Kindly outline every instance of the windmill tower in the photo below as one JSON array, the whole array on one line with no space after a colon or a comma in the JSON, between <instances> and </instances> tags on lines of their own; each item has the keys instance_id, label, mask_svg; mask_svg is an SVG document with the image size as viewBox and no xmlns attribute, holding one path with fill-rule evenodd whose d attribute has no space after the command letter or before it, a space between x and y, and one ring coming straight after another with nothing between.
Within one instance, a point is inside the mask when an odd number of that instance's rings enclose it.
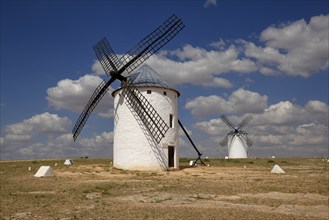
<instances>
[{"instance_id":1,"label":"windmill tower","mask_svg":"<svg viewBox=\"0 0 329 220\"><path fill-rule=\"evenodd\" d=\"M226 125L230 128L232 129L220 143L223 146L227 146L228 148L228 157L231 158L247 158L248 156L248 147L250 147L253 143L248 137L246 132L242 130L251 120L253 115L249 114L236 126L224 115L221 116L221 118Z\"/></svg>"},{"instance_id":2,"label":"windmill tower","mask_svg":"<svg viewBox=\"0 0 329 220\"><path fill-rule=\"evenodd\" d=\"M138 113L138 107L139 103L126 91L124 87L119 88L113 92L115 110L114 117L114 134L113 157L113 164L116 168L132 170L168 170L172 168L179 168L178 145L178 101L179 92L169 87L151 67L144 65L135 73L128 77L128 81L131 88L138 92L139 99L147 109L140 109L143 111ZM147 114L151 114L149 120L145 118L145 122L140 115ZM164 133L163 138L160 132ZM155 128L160 125L159 129Z\"/></svg>"},{"instance_id":3,"label":"windmill tower","mask_svg":"<svg viewBox=\"0 0 329 220\"><path fill-rule=\"evenodd\" d=\"M72 131L74 140L76 140L90 115L101 99L108 90L109 86L117 79L121 81L121 88L114 92L116 111L115 120L115 146L120 146L114 150L114 166L120 168L128 169L151 170L166 169L179 166L178 161L177 125L178 121L177 112L177 98L179 94L176 90L170 89L151 68L147 67L142 68L136 73L132 75L129 74L145 61L149 57L156 52L166 44L184 28L182 21L177 16L172 15L160 26L142 40L119 59L105 38L101 39L93 48L97 57L106 73L111 78L107 81L103 81L95 90L84 109L80 115ZM126 148L129 146L123 146L124 141L131 138L137 142L135 143L131 142L130 148L134 148L138 145L137 150ZM140 146L148 142L150 147L145 149ZM136 159L132 160L130 153L135 152ZM152 153L155 155L156 159L150 157ZM141 130L146 139L141 137ZM144 97L148 95L150 89L151 93L149 97ZM155 165L156 160L160 165ZM129 126L135 125L133 129ZM144 162L144 160L149 161L149 163ZM136 138L132 138L136 134Z\"/></svg>"}]
</instances>

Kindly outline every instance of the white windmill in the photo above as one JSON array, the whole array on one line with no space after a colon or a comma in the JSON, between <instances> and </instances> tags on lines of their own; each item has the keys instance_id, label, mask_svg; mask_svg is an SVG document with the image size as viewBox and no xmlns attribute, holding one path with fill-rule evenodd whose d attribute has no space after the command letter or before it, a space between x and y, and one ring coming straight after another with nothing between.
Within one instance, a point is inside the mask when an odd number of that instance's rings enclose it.
<instances>
[{"instance_id":1,"label":"white windmill","mask_svg":"<svg viewBox=\"0 0 329 220\"><path fill-rule=\"evenodd\" d=\"M242 130L251 120L253 115L249 114L236 126L224 115L221 116L221 118L229 128L233 129L226 136L220 143L223 146L227 146L228 148L228 158L247 158L248 156L248 147L250 147L253 143L248 137L246 132Z\"/></svg>"},{"instance_id":2,"label":"white windmill","mask_svg":"<svg viewBox=\"0 0 329 220\"><path fill-rule=\"evenodd\" d=\"M115 110L114 117L113 164L116 168L131 170L167 170L173 168L179 168L178 145L178 102L179 92L169 87L151 67L144 65L135 73L128 77L128 81L131 88L133 88L134 93L129 93L125 87L121 87L113 92ZM151 116L143 118L145 113ZM136 93L136 97L132 96ZM164 136L160 133L163 132Z\"/></svg>"},{"instance_id":3,"label":"white windmill","mask_svg":"<svg viewBox=\"0 0 329 220\"><path fill-rule=\"evenodd\" d=\"M121 80L121 87L113 92L115 106L115 110L113 158L113 166L117 168L133 170L166 170L179 167L178 146L178 125L180 125L198 154L198 159L204 164L201 158L201 154L195 146L182 124L178 119L177 100L179 94L176 90L169 88L167 84L163 81L155 71L148 66L144 66L135 73L130 75L142 63L166 44L184 28L182 21L177 16L172 15L160 26L143 39L125 54L119 58L113 50L106 38L102 39L93 47L97 57L105 72L110 78L106 81L101 82L92 95L84 109L80 115L72 131L74 140L76 140L90 115L107 91L112 83L117 80Z\"/></svg>"}]
</instances>

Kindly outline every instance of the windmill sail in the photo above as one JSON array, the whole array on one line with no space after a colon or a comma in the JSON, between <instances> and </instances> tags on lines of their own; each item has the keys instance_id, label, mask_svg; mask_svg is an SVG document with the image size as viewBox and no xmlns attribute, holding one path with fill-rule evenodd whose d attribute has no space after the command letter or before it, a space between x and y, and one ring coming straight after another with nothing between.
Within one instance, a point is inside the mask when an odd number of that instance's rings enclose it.
<instances>
[{"instance_id":1,"label":"windmill sail","mask_svg":"<svg viewBox=\"0 0 329 220\"><path fill-rule=\"evenodd\" d=\"M87 120L91 113L95 108L101 99L106 93L111 83L115 81L115 79L113 76L108 82L102 81L95 90L88 102L86 106L80 115L72 131L73 135L73 139L76 140Z\"/></svg>"},{"instance_id":2,"label":"windmill sail","mask_svg":"<svg viewBox=\"0 0 329 220\"><path fill-rule=\"evenodd\" d=\"M93 46L94 52L95 50L96 55L102 66L104 70L107 75L111 76L111 72L113 71L117 72L119 67L121 66L121 64L117 56L113 50L109 43L105 37L103 37L98 43Z\"/></svg>"},{"instance_id":3,"label":"windmill sail","mask_svg":"<svg viewBox=\"0 0 329 220\"><path fill-rule=\"evenodd\" d=\"M162 81L157 77L157 73L147 65L144 65L141 69L134 74L129 77L127 83L122 84L122 94L126 103L126 104L135 117L138 117L148 131L158 144L165 136L165 135L169 128L167 124L151 104L148 100L138 89L140 85L144 84L156 86L162 86L167 87L166 83Z\"/></svg>"},{"instance_id":4,"label":"windmill sail","mask_svg":"<svg viewBox=\"0 0 329 220\"><path fill-rule=\"evenodd\" d=\"M117 75L121 75L125 70L128 74L131 72L144 62L148 58L155 53L171 40L175 36L185 27L181 20L175 15L170 16L164 23L143 39L137 44L127 52L119 59L117 57L110 45L105 37L100 40L94 47L97 56L107 75L111 75L111 72L115 72Z\"/></svg>"},{"instance_id":5,"label":"windmill sail","mask_svg":"<svg viewBox=\"0 0 329 220\"><path fill-rule=\"evenodd\" d=\"M123 94L126 99L127 103L135 112L141 120L151 133L156 142L159 143L165 135L169 128L169 127L149 102L140 92L138 89L132 86L128 85L123 90Z\"/></svg>"},{"instance_id":6,"label":"windmill sail","mask_svg":"<svg viewBox=\"0 0 329 220\"><path fill-rule=\"evenodd\" d=\"M119 73L120 74L124 71L131 72L141 64L148 58L159 50L181 31L185 26L182 22L176 15L173 15L167 19L164 23L143 39L136 45L128 51L125 55L120 58L120 62L123 64L122 68L120 68Z\"/></svg>"},{"instance_id":7,"label":"windmill sail","mask_svg":"<svg viewBox=\"0 0 329 220\"><path fill-rule=\"evenodd\" d=\"M221 118L227 126L233 129L235 129L235 127L233 123L226 117L228 116L222 115Z\"/></svg>"},{"instance_id":8,"label":"windmill sail","mask_svg":"<svg viewBox=\"0 0 329 220\"><path fill-rule=\"evenodd\" d=\"M249 147L253 145L253 141L249 138L248 137L246 133L245 135L241 135L241 136L246 142L248 146Z\"/></svg>"},{"instance_id":9,"label":"windmill sail","mask_svg":"<svg viewBox=\"0 0 329 220\"><path fill-rule=\"evenodd\" d=\"M74 141L77 138L90 115L101 99L107 91L110 85L117 79L122 81L126 81L126 78L121 75L125 70L128 74L142 63L166 44L184 28L184 25L181 20L176 15L172 15L159 27L146 37L119 59L114 52L107 40L104 38L98 43L94 47L96 55L105 71L105 72L112 77L107 82L103 82L97 87L83 111L80 115L72 131ZM160 131L160 134L154 134L156 137L160 137L166 128L161 124L154 123L152 126L160 126L160 128L156 129L156 133ZM149 109L148 105L142 106L139 108ZM157 115L152 110L152 114L157 118ZM144 103L140 99L137 103ZM154 121L158 122L158 118ZM149 120L145 120L147 123Z\"/></svg>"},{"instance_id":10,"label":"windmill sail","mask_svg":"<svg viewBox=\"0 0 329 220\"><path fill-rule=\"evenodd\" d=\"M240 123L237 127L237 130L241 130L243 128L252 120L253 116L250 114L248 114Z\"/></svg>"},{"instance_id":11,"label":"windmill sail","mask_svg":"<svg viewBox=\"0 0 329 220\"><path fill-rule=\"evenodd\" d=\"M228 139L228 135L226 135L224 139L220 142L220 146L221 144L223 147L227 145L229 137Z\"/></svg>"}]
</instances>

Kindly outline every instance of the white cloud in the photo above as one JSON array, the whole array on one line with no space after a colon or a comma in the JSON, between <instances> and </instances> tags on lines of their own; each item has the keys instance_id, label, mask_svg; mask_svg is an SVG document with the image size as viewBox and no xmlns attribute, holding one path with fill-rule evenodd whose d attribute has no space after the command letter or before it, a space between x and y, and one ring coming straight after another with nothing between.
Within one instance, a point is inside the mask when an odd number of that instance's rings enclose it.
<instances>
[{"instance_id":1,"label":"white cloud","mask_svg":"<svg viewBox=\"0 0 329 220\"><path fill-rule=\"evenodd\" d=\"M185 104L185 108L190 110L193 116L202 117L207 116L211 114L222 112L226 107L225 105L226 101L222 98L216 95L206 96L201 96L194 98L195 99L189 101Z\"/></svg>"},{"instance_id":2,"label":"white cloud","mask_svg":"<svg viewBox=\"0 0 329 220\"><path fill-rule=\"evenodd\" d=\"M308 24L304 19L302 19L288 24L284 23L277 27L273 26L269 27L262 32L259 39L265 43L266 47L255 46L251 43L247 44L245 52L246 56L254 58L263 65L268 65L272 67L277 71L290 75L307 77L319 71L327 69L329 65L329 44L328 40L329 36L329 15L321 15L312 17Z\"/></svg>"},{"instance_id":3,"label":"white cloud","mask_svg":"<svg viewBox=\"0 0 329 220\"><path fill-rule=\"evenodd\" d=\"M171 51L161 51L151 57L145 62L154 68L171 86L188 83L208 87L214 87L231 88L233 85L228 80L217 76L233 72L246 74L258 71L262 74L271 76L281 74L292 76L298 76L307 77L320 71L328 69L329 63L328 47L329 15L321 15L312 17L308 24L304 19L288 23L283 23L277 26L271 26L263 30L259 37L259 42L253 42L240 39L235 40L231 39L226 40L220 39L216 42L209 43L213 50L187 44L182 48ZM91 69L98 75L105 74L99 62L95 61ZM216 4L216 1L206 1L206 5ZM65 108L65 105L53 104L59 108ZM118 58L123 55L117 54Z\"/></svg>"},{"instance_id":4,"label":"white cloud","mask_svg":"<svg viewBox=\"0 0 329 220\"><path fill-rule=\"evenodd\" d=\"M101 63L97 60L95 60L92 66L92 70L94 74L95 73L97 75L105 75L105 73L103 67L102 68Z\"/></svg>"},{"instance_id":5,"label":"white cloud","mask_svg":"<svg viewBox=\"0 0 329 220\"><path fill-rule=\"evenodd\" d=\"M185 108L190 110L193 115L199 117L204 117L213 114L238 113L248 112L249 113L258 113L263 111L267 106L268 96L263 96L255 92L251 92L251 91L240 88L232 93L227 100L219 96L215 95L207 96L200 96L193 99L189 101L185 104Z\"/></svg>"},{"instance_id":6,"label":"white cloud","mask_svg":"<svg viewBox=\"0 0 329 220\"><path fill-rule=\"evenodd\" d=\"M70 132L71 128L71 120L66 117L61 117L55 114L46 113L40 114L16 123L5 126L4 135L0 138L1 146L1 159L24 159L47 158L54 158L77 157L85 155L101 157L111 156L111 148L113 141L113 132L104 132L99 135L94 135L90 137L79 138L75 143Z\"/></svg>"},{"instance_id":7,"label":"white cloud","mask_svg":"<svg viewBox=\"0 0 329 220\"><path fill-rule=\"evenodd\" d=\"M302 116L306 116L306 112L305 109L300 106L296 106L292 103L288 101L282 101L280 102L272 105L267 108L263 114L258 117L258 122L256 123L264 123L274 125L278 124L283 125L289 125L294 124L298 122L300 123L304 123L307 119Z\"/></svg>"},{"instance_id":8,"label":"white cloud","mask_svg":"<svg viewBox=\"0 0 329 220\"><path fill-rule=\"evenodd\" d=\"M91 138L82 138L79 142L80 145L88 148L91 147L96 148L94 147L103 146L108 146L113 144L113 132L104 132L100 135L97 135Z\"/></svg>"},{"instance_id":9,"label":"white cloud","mask_svg":"<svg viewBox=\"0 0 329 220\"><path fill-rule=\"evenodd\" d=\"M71 125L71 120L66 117L60 117L57 115L46 112L41 114L36 115L28 119L23 120L23 121L5 126L4 135L1 139L1 150L3 154L1 158L12 157L12 156L26 158L25 156L30 156L31 150L36 154L44 151L44 148L47 144L48 138L64 134L70 129ZM44 143L40 143L38 139L43 140Z\"/></svg>"},{"instance_id":10,"label":"white cloud","mask_svg":"<svg viewBox=\"0 0 329 220\"><path fill-rule=\"evenodd\" d=\"M260 46L256 46L254 43L250 42L246 42L245 45L245 50L244 52L247 57L250 57L255 59L260 67L261 68L263 68L262 72L266 75L265 68L267 72L271 72L275 71L269 68L275 68L275 64L277 64L285 61L285 55L281 54L280 54L279 50L270 47L266 47L264 48ZM264 65L268 65L268 67L266 66Z\"/></svg>"},{"instance_id":11,"label":"white cloud","mask_svg":"<svg viewBox=\"0 0 329 220\"><path fill-rule=\"evenodd\" d=\"M230 103L232 107L232 112L237 113L241 113L245 112L252 113L256 113L263 112L263 110L267 107L268 97L265 95L261 95L258 93L243 89L240 88L232 93L228 101Z\"/></svg>"},{"instance_id":12,"label":"white cloud","mask_svg":"<svg viewBox=\"0 0 329 220\"><path fill-rule=\"evenodd\" d=\"M76 80L65 79L58 82L56 87L49 88L47 91L47 98L49 105L57 109L65 109L70 111L79 113L83 110L94 91L97 87L102 81L100 77L92 75L85 75ZM107 117L113 116L113 99L110 93L112 90L111 86L108 91L99 103L94 111L100 113L100 116Z\"/></svg>"},{"instance_id":13,"label":"white cloud","mask_svg":"<svg viewBox=\"0 0 329 220\"><path fill-rule=\"evenodd\" d=\"M329 19L328 15L313 16L308 24L304 19L303 19L290 23L281 23L278 27L272 26L264 30L261 34L260 39L266 42L266 45L274 48L291 49L295 49L299 47L304 47L307 43L306 47L311 46L315 44L324 43L324 45L328 44L327 40L328 38L328 29Z\"/></svg>"},{"instance_id":14,"label":"white cloud","mask_svg":"<svg viewBox=\"0 0 329 220\"><path fill-rule=\"evenodd\" d=\"M26 137L30 135L34 135L44 133L44 134L53 133L62 133L67 131L67 130L71 125L71 120L66 117L62 118L55 114L51 114L47 112L37 115L34 116L29 119L24 120L21 122L9 125L7 125L5 129L8 134L12 135L13 138L16 135L21 135Z\"/></svg>"},{"instance_id":15,"label":"white cloud","mask_svg":"<svg viewBox=\"0 0 329 220\"><path fill-rule=\"evenodd\" d=\"M206 8L211 6L214 5L212 6L217 6L217 0L205 0L204 7L206 7Z\"/></svg>"},{"instance_id":16,"label":"white cloud","mask_svg":"<svg viewBox=\"0 0 329 220\"><path fill-rule=\"evenodd\" d=\"M4 157L9 156L15 152L29 152L35 146L44 147L47 143L39 145L37 139L42 139L47 141L47 138L54 136L61 135L69 130L71 126L71 120L66 117L60 117L57 115L46 112L41 114L37 115L23 121L5 126L5 135L1 139L1 149ZM25 148L30 150L24 151ZM14 156L19 156L18 154Z\"/></svg>"},{"instance_id":17,"label":"white cloud","mask_svg":"<svg viewBox=\"0 0 329 220\"><path fill-rule=\"evenodd\" d=\"M328 129L326 126L319 124L309 123L311 124L303 124L297 127L296 130L296 135L293 136L292 140L290 140L290 144L299 146L300 145L308 145L310 146L315 145L319 145L323 144L327 142L328 144Z\"/></svg>"},{"instance_id":18,"label":"white cloud","mask_svg":"<svg viewBox=\"0 0 329 220\"><path fill-rule=\"evenodd\" d=\"M226 45L225 41L221 38L219 40L214 42L210 43L210 47L211 46L218 49L223 50L225 49Z\"/></svg>"},{"instance_id":19,"label":"white cloud","mask_svg":"<svg viewBox=\"0 0 329 220\"><path fill-rule=\"evenodd\" d=\"M211 79L210 82L206 82L202 83L202 86L209 87L216 87L227 88L231 88L233 86L229 80L223 78L215 77Z\"/></svg>"},{"instance_id":20,"label":"white cloud","mask_svg":"<svg viewBox=\"0 0 329 220\"><path fill-rule=\"evenodd\" d=\"M263 114L258 116L258 124L265 124L263 123L274 125L278 124L282 125L286 125L290 126L290 125L298 123L299 125L309 123L313 123L322 124L328 127L328 121L329 107L326 103L316 100L312 100L307 102L305 106L295 105L289 101L282 101L272 105L267 108Z\"/></svg>"},{"instance_id":21,"label":"white cloud","mask_svg":"<svg viewBox=\"0 0 329 220\"><path fill-rule=\"evenodd\" d=\"M202 131L211 135L217 135L223 133L225 133L227 129L225 126L225 125L220 118L216 118L212 119L208 120L210 121L205 121L197 122L195 125L195 127Z\"/></svg>"},{"instance_id":22,"label":"white cloud","mask_svg":"<svg viewBox=\"0 0 329 220\"><path fill-rule=\"evenodd\" d=\"M6 138L6 141L15 142L20 142L27 141L32 139L32 136L31 135L19 134L8 134L3 138L3 142Z\"/></svg>"},{"instance_id":23,"label":"white cloud","mask_svg":"<svg viewBox=\"0 0 329 220\"><path fill-rule=\"evenodd\" d=\"M196 85L209 86L213 87L214 86L228 88L233 85L226 79L215 77L219 74L231 72L248 73L256 70L256 66L253 61L244 58L240 59L239 56L239 50L234 46L229 47L227 50L223 51L211 50L209 51L202 48L185 45L182 50L169 51L154 55L149 58L147 62L153 68L171 85L190 83ZM177 57L180 61L174 61L168 57Z\"/></svg>"},{"instance_id":24,"label":"white cloud","mask_svg":"<svg viewBox=\"0 0 329 220\"><path fill-rule=\"evenodd\" d=\"M328 106L327 104L317 100L310 100L306 105L306 109L312 113L318 113L318 112L322 113L326 113L328 110Z\"/></svg>"},{"instance_id":25,"label":"white cloud","mask_svg":"<svg viewBox=\"0 0 329 220\"><path fill-rule=\"evenodd\" d=\"M152 68L156 69L169 84L174 85L188 83L195 85L208 86L215 86L227 88L233 86L230 82L223 85L222 83L212 83L216 80L218 75L231 72L244 73L250 73L258 71L262 74L267 75L272 75L283 74L291 76L298 76L307 77L324 70L328 69L329 63L328 47L329 15L313 16L308 24L305 20L299 20L294 22L281 24L278 26L271 26L262 31L259 37L260 42L252 42L241 39L235 40L225 40L221 39L210 44L215 50L208 50L204 48L190 45L185 45L183 48L172 51L163 51L150 57L147 62Z\"/></svg>"},{"instance_id":26,"label":"white cloud","mask_svg":"<svg viewBox=\"0 0 329 220\"><path fill-rule=\"evenodd\" d=\"M312 100L308 102L305 107L311 118L311 119L313 122L322 123L328 126L329 122L328 119L328 106L327 104L317 100Z\"/></svg>"}]
</instances>

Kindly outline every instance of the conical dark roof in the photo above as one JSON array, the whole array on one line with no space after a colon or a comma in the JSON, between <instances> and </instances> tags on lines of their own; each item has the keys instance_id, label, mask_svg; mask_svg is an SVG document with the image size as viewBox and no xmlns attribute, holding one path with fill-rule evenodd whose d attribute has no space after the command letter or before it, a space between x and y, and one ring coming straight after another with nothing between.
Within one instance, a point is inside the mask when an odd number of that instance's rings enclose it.
<instances>
[{"instance_id":1,"label":"conical dark roof","mask_svg":"<svg viewBox=\"0 0 329 220\"><path fill-rule=\"evenodd\" d=\"M145 64L136 72L129 76L127 78L132 81L130 85L132 86L139 87L156 87L169 89L174 91L177 92L178 96L180 96L180 94L177 90L173 89L168 86L167 82L164 81L158 73L149 66ZM114 97L114 95L117 91L121 89L121 87L112 92L112 96Z\"/></svg>"},{"instance_id":2,"label":"conical dark roof","mask_svg":"<svg viewBox=\"0 0 329 220\"><path fill-rule=\"evenodd\" d=\"M168 84L162 79L158 73L149 66L147 65L143 65L139 70L130 76L130 78L132 81L131 85L140 87L141 86L153 86L160 87L169 88Z\"/></svg>"}]
</instances>

